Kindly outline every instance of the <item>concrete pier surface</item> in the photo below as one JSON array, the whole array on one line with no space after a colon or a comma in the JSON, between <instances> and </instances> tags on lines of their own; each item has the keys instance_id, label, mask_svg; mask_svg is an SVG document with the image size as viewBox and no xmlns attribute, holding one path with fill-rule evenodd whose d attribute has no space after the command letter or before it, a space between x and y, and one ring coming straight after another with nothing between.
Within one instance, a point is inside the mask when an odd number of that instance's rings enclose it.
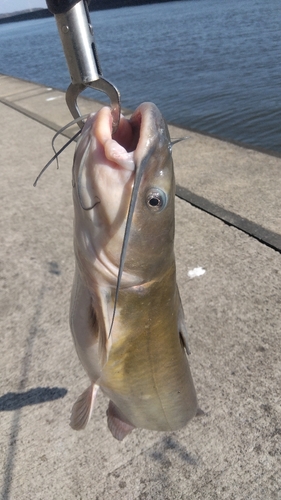
<instances>
[{"instance_id":1,"label":"concrete pier surface","mask_svg":"<svg viewBox=\"0 0 281 500\"><path fill-rule=\"evenodd\" d=\"M55 131L72 119L60 91L0 74L1 144L1 273L0 412L1 500L72 500L76 499L169 500L192 499L281 500L281 322L280 311L281 243L281 158L171 126L171 138L188 136L188 140L179 143L173 147L176 178L181 199L176 199L176 251L178 280L187 320L191 353L189 360L203 415L192 420L184 430L165 434L136 429L120 443L111 436L106 423L107 399L99 392L91 422L84 431L74 432L68 424L72 405L78 396L88 385L88 380L74 350L68 323L68 311L74 264L72 244L72 199L71 172L74 144L61 155L59 171L52 165L34 188L33 183L38 173L52 155L51 140ZM81 103L82 112L96 111L101 104L84 99ZM201 266L206 273L192 279L187 272ZM58 148L65 142L66 138L58 138Z\"/></svg>"}]
</instances>

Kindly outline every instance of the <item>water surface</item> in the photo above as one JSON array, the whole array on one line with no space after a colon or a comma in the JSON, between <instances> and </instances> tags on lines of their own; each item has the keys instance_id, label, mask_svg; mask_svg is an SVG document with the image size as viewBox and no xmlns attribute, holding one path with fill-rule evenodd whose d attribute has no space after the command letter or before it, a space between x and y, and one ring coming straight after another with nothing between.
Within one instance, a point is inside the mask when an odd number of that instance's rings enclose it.
<instances>
[{"instance_id":1,"label":"water surface","mask_svg":"<svg viewBox=\"0 0 281 500\"><path fill-rule=\"evenodd\" d=\"M280 116L281 53L280 46L281 7L280 0L211 0L190 0L92 12L91 17L104 76L115 83L121 93L123 107L134 108L143 101L152 101L156 103L168 121L235 140L272 150L281 151ZM0 25L0 72L8 74L65 90L69 83L69 77L54 18ZM89 95L102 100L104 94L91 92Z\"/></svg>"}]
</instances>

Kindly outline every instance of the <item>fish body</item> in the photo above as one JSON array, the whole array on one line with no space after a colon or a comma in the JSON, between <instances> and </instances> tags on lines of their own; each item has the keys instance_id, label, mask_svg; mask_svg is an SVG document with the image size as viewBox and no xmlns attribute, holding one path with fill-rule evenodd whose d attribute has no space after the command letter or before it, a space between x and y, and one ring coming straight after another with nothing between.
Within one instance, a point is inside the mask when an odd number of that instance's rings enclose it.
<instances>
[{"instance_id":1,"label":"fish body","mask_svg":"<svg viewBox=\"0 0 281 500\"><path fill-rule=\"evenodd\" d=\"M135 427L166 431L181 429L197 412L196 394L187 359L187 335L182 306L176 281L174 249L174 210L175 184L170 139L167 126L159 110L150 102L139 106L129 121L122 117L117 133L111 138L111 116L109 108L103 108L96 116L90 116L85 125L75 153L73 172L74 226L74 244L76 267L71 299L70 324L77 353L91 381L91 385L78 399L73 408L71 422L72 428L83 429L90 418L98 386L109 397L108 424L113 436L120 440Z\"/></svg>"}]
</instances>

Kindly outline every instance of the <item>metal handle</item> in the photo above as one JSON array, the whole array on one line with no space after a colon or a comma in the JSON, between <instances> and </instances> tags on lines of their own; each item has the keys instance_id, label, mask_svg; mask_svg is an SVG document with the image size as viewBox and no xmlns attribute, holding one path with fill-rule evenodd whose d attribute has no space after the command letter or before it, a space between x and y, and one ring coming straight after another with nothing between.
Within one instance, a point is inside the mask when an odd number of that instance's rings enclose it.
<instances>
[{"instance_id":1,"label":"metal handle","mask_svg":"<svg viewBox=\"0 0 281 500\"><path fill-rule=\"evenodd\" d=\"M87 3L82 0L75 0L64 3L74 4L65 12L55 14L58 29L69 70L71 78L73 84L82 84L86 85L94 81L98 80L102 73L95 48L93 30L90 20Z\"/></svg>"},{"instance_id":2,"label":"metal handle","mask_svg":"<svg viewBox=\"0 0 281 500\"><path fill-rule=\"evenodd\" d=\"M119 123L121 106L120 99L120 94L117 88L107 80L102 77L102 72L95 47L93 31L89 14L88 6L89 0L45 0L50 11L54 14L72 82L69 86L66 93L66 100L70 111L75 119L81 116L77 101L79 94L88 87L101 91L107 94L111 102L111 110L113 119L112 128L112 133L116 132ZM82 128L84 124L82 120L77 123Z\"/></svg>"}]
</instances>

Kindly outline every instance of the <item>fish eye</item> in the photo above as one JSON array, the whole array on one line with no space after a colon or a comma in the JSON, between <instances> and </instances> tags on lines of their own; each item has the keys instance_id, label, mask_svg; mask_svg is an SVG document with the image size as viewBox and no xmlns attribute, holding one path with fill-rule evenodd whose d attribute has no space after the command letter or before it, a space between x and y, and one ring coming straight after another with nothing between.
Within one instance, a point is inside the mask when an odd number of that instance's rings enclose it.
<instances>
[{"instance_id":1,"label":"fish eye","mask_svg":"<svg viewBox=\"0 0 281 500\"><path fill-rule=\"evenodd\" d=\"M166 206L167 202L167 197L165 193L161 189L157 188L153 188L148 191L148 192L146 196L146 203L149 209L154 211L157 212L161 211Z\"/></svg>"}]
</instances>

